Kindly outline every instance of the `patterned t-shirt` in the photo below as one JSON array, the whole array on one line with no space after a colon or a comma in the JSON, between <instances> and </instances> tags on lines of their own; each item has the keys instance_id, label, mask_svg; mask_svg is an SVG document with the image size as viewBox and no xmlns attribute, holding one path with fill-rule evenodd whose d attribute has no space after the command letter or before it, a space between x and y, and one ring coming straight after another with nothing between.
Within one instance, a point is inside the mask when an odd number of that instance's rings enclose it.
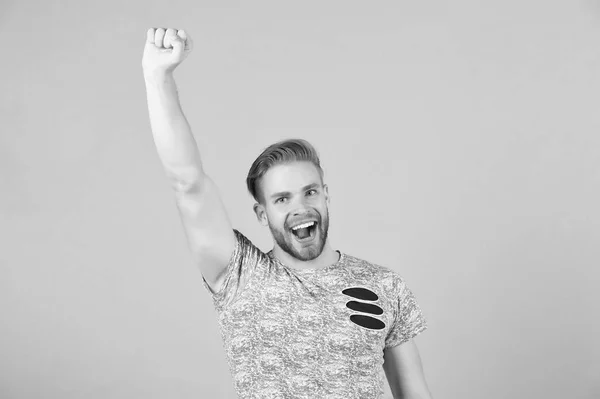
<instances>
[{"instance_id":1,"label":"patterned t-shirt","mask_svg":"<svg viewBox=\"0 0 600 399\"><path fill-rule=\"evenodd\" d=\"M396 272L337 251L341 257L336 263L321 269L298 270L282 264L271 252L264 253L235 228L236 244L227 267L224 281L218 292L214 293L203 278L203 284L210 294L216 310L225 351L237 394L240 399L309 399L322 398L326 399L381 398L384 393L383 349L404 343L427 328L426 322L412 293Z\"/></svg>"}]
</instances>

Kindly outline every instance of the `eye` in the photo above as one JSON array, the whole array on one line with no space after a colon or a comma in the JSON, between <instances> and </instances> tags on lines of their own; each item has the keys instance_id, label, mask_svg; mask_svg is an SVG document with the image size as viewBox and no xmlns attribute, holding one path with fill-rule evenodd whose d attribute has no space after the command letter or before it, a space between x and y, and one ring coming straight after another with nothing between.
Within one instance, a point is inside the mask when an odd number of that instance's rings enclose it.
<instances>
[{"instance_id":1,"label":"eye","mask_svg":"<svg viewBox=\"0 0 600 399\"><path fill-rule=\"evenodd\" d=\"M307 192L309 193L314 192L315 195L317 192L317 190L313 189L312 189Z\"/></svg>"},{"instance_id":2,"label":"eye","mask_svg":"<svg viewBox=\"0 0 600 399\"><path fill-rule=\"evenodd\" d=\"M279 203L281 200L285 200L287 198L285 197L282 197L278 198L275 202L275 203Z\"/></svg>"}]
</instances>

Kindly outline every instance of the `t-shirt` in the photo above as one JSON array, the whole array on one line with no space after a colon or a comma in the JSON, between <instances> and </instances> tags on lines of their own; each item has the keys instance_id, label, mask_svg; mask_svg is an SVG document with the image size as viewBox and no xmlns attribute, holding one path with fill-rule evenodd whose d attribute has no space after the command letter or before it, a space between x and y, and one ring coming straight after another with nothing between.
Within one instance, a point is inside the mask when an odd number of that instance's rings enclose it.
<instances>
[{"instance_id":1,"label":"t-shirt","mask_svg":"<svg viewBox=\"0 0 600 399\"><path fill-rule=\"evenodd\" d=\"M282 264L271 252L264 253L239 231L233 228L236 238L236 245L226 269L225 276L219 291L214 293L203 278L203 284L210 294L218 316L219 327L235 389L240 399L322 399L382 398L384 391L383 350L405 342L427 328L426 322L412 292L396 272L338 251L340 258L336 263L325 268L298 270Z\"/></svg>"}]
</instances>

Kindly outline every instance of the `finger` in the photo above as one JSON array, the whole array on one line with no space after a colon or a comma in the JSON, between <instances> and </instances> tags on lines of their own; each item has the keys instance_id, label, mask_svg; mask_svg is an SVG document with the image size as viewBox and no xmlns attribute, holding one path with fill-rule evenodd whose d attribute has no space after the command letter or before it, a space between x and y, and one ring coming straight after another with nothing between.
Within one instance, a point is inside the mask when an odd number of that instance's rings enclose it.
<instances>
[{"instance_id":1,"label":"finger","mask_svg":"<svg viewBox=\"0 0 600 399\"><path fill-rule=\"evenodd\" d=\"M184 41L185 45L185 50L187 51L192 50L193 46L193 42L190 36L183 30L179 30L177 33L178 36Z\"/></svg>"},{"instance_id":2,"label":"finger","mask_svg":"<svg viewBox=\"0 0 600 399\"><path fill-rule=\"evenodd\" d=\"M174 42L180 39L177 35L177 30L172 28L168 28L166 32L164 39L164 47L166 48L170 48L174 47Z\"/></svg>"},{"instance_id":3,"label":"finger","mask_svg":"<svg viewBox=\"0 0 600 399\"><path fill-rule=\"evenodd\" d=\"M159 48L163 48L163 40L165 33L165 29L163 28L157 28L155 32L155 37L154 41L155 45Z\"/></svg>"},{"instance_id":4,"label":"finger","mask_svg":"<svg viewBox=\"0 0 600 399\"><path fill-rule=\"evenodd\" d=\"M148 28L146 42L149 43L154 43L155 34L155 30L154 28L150 28L149 30Z\"/></svg>"}]
</instances>

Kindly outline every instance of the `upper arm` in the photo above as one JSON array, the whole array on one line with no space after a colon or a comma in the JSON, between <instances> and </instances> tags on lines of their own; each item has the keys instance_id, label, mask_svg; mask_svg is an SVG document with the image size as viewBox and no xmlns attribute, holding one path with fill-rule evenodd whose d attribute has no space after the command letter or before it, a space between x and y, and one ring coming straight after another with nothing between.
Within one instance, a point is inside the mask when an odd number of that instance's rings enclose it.
<instances>
[{"instance_id":1,"label":"upper arm","mask_svg":"<svg viewBox=\"0 0 600 399\"><path fill-rule=\"evenodd\" d=\"M218 292L230 258L235 248L235 235L225 208L216 185L208 176L204 175L202 179L176 190L176 201L190 250L194 259L207 283L213 291Z\"/></svg>"},{"instance_id":2,"label":"upper arm","mask_svg":"<svg viewBox=\"0 0 600 399\"><path fill-rule=\"evenodd\" d=\"M394 398L409 398L430 399L431 395L427 386L419 353L415 341L411 339L397 346L384 349L384 362L383 367Z\"/></svg>"}]
</instances>

